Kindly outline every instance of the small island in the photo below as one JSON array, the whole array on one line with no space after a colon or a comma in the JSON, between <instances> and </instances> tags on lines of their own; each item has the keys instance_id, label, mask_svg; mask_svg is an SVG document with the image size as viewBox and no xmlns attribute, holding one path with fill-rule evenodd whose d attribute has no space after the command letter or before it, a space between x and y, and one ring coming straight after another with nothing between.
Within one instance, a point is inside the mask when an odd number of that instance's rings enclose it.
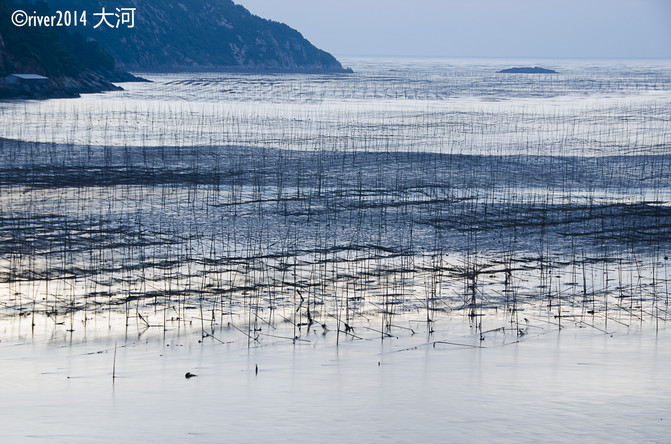
<instances>
[{"instance_id":1,"label":"small island","mask_svg":"<svg viewBox=\"0 0 671 444\"><path fill-rule=\"evenodd\" d=\"M528 74L558 74L558 72L553 70L539 67L514 67L512 68L504 69L497 72L498 73L503 73L507 74L511 73L515 74L519 73Z\"/></svg>"}]
</instances>

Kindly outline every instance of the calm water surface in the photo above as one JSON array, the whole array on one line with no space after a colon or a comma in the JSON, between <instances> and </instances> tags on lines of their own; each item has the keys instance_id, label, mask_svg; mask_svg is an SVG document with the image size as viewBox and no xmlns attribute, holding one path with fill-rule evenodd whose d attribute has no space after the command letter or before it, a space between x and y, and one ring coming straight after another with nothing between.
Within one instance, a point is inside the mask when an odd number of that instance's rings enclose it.
<instances>
[{"instance_id":1,"label":"calm water surface","mask_svg":"<svg viewBox=\"0 0 671 444\"><path fill-rule=\"evenodd\" d=\"M586 256L581 268L570 261L556 266L562 280L549 282L550 289L574 301L581 298L578 275L588 275L591 292L610 291L594 317L586 303L562 314L544 299L521 308L518 321L498 306L480 307L477 320L450 305L428 325L416 281L383 341L380 334L379 306L361 310L354 332L337 334L332 312L297 334L292 325L279 317L269 324L262 310L257 342L239 328L252 322L242 317L229 325L222 306L214 322L197 310L197 300L170 299L160 307L148 304L52 315L53 292L66 307L94 294L94 303L104 305L106 289L131 294L133 275L122 270L63 278L47 290L39 275L2 283L0 330L0 392L4 401L0 421L0 442L147 442L667 442L670 433L671 387L667 382L671 356L668 308L667 243L659 232L641 230L654 241L655 251L627 240L628 267L606 259L615 252L610 243L602 264L587 257L601 250L577 251L571 238L569 251ZM505 210L557 193L557 207L595 201L601 205L655 202L660 211L646 215L664 221L671 188L666 174L671 146L671 69L668 61L561 61L542 64L560 75L506 76L495 72L514 65L540 65L537 61L419 60L350 60L344 62L357 72L352 76L188 74L146 75L153 83L125 84L125 91L65 100L0 104L0 137L46 144L26 158L23 148L0 152L4 162L17 162L0 195L7 221L35 218L34 232L18 231L6 221L2 241L18 238L54 249L50 224L82 219L82 230L65 231L84 246L97 225L112 245L95 263L108 265L124 255L141 264L150 252L160 259L189 252L200 268L215 242L194 227L218 234L223 222L237 220L240 252L257 251L256 238L266 254L286 227L304 227L302 208L294 209L296 220L261 205L231 215L227 200L296 193L299 188L274 189L241 185L241 198L208 186L152 182L127 185L72 186L66 181L38 188L22 182L23 169L39 176L42 167L84 171L92 165L108 167L127 166L157 147L190 148L165 151L181 161L170 166L209 172L209 157L198 159L198 152L221 158L218 146L337 152L396 152L484 155L493 173L499 156L564 156L595 173L593 181L564 172L550 188L514 168L508 187L479 188L488 174L467 174L462 188L456 165L452 199L502 205ZM0 268L8 277L11 266L32 270L68 263L90 272L89 255L45 257L46 265L28 255L2 254ZM529 298L541 291L533 270L524 268L514 276ZM478 282L492 301L503 294L503 271ZM385 235L394 248L409 219L389 213L397 225ZM408 244L429 249L436 240L418 229ZM480 238L491 262L498 258L495 244L503 235ZM441 239L451 258L464 263L460 242ZM351 182L387 177L386 172L363 170ZM182 264L173 269L157 267L156 276L185 276ZM323 230L340 243L345 236L324 218ZM289 320L295 311L288 295L280 313ZM533 250L534 239L517 244L521 257ZM462 281L443 289L459 301ZM615 285L639 292L624 302ZM125 236L137 236L137 249L123 249ZM216 254L240 255L223 241ZM186 226L193 232L194 244L178 237ZM598 174L602 156L627 156L608 159L606 173ZM410 171L402 185L418 194ZM359 208L369 226L380 220ZM171 230L166 246L151 247ZM407 266L391 257L389 267ZM308 264L309 252L295 253ZM297 164L311 164L296 154ZM405 288L402 272L396 285ZM410 219L421 223L421 211ZM183 206L189 198L199 205Z\"/></svg>"},{"instance_id":2,"label":"calm water surface","mask_svg":"<svg viewBox=\"0 0 671 444\"><path fill-rule=\"evenodd\" d=\"M106 326L97 333L90 323L86 335L57 333L45 338L25 336L0 342L1 388L6 404L0 436L5 441L112 442L123 440L141 441L262 442L341 442L346 439L369 442L577 442L664 442L668 430L671 390L665 381L671 358L668 328L615 328L611 335L569 324L561 331L548 324L538 324L534 332L520 338L490 332L482 342L472 333L467 318L455 318L435 327L445 333L430 338L416 323L417 335L400 334L398 338L347 340L335 346L335 332L312 334L309 342L273 341L248 348L240 332L225 327L200 342L200 332L184 327L143 331L130 328L128 334L105 334ZM117 380L111 381L115 342ZM187 370L200 376L188 380L184 376Z\"/></svg>"}]
</instances>

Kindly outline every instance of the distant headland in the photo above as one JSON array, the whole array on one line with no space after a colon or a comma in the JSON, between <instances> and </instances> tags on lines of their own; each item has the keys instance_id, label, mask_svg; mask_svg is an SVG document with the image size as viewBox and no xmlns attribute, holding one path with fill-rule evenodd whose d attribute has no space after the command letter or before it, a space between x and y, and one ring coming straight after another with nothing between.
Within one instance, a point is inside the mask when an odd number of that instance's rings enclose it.
<instances>
[{"instance_id":1,"label":"distant headland","mask_svg":"<svg viewBox=\"0 0 671 444\"><path fill-rule=\"evenodd\" d=\"M126 71L159 72L211 71L264 73L350 73L335 57L313 45L297 31L284 24L255 16L243 7L230 0L183 0L176 2L169 0L129 0L119 14L110 12L103 16L104 6L102 0L48 0L35 3L31 0L0 0L0 99L41 99L57 97L77 97L82 93L94 93L121 89L115 82L142 81ZM15 25L13 11L18 11L33 20L56 17L54 11L89 11L86 19L79 16L77 27L33 26ZM112 21L97 21L100 15Z\"/></svg>"},{"instance_id":2,"label":"distant headland","mask_svg":"<svg viewBox=\"0 0 671 444\"><path fill-rule=\"evenodd\" d=\"M124 5L134 9L132 28L129 23L110 28L104 24L95 29L91 26L80 27L78 31L88 38L93 39L113 56L119 68L128 71L153 72L191 72L195 71L260 72L349 73L335 57L313 45L298 31L285 24L257 16L230 0L179 0L128 0ZM99 10L106 5L102 0L48 0L50 7L56 10Z\"/></svg>"}]
</instances>

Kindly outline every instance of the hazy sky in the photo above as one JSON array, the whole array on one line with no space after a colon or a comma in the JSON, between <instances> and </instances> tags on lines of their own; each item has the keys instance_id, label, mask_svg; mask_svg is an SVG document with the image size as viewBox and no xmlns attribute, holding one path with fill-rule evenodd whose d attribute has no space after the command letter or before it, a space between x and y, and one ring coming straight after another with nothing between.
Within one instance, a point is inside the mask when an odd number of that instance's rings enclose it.
<instances>
[{"instance_id":1,"label":"hazy sky","mask_svg":"<svg viewBox=\"0 0 671 444\"><path fill-rule=\"evenodd\" d=\"M233 0L257 15L286 23L300 31L315 45L338 56L354 55L464 57L577 57L671 58L671 0Z\"/></svg>"}]
</instances>

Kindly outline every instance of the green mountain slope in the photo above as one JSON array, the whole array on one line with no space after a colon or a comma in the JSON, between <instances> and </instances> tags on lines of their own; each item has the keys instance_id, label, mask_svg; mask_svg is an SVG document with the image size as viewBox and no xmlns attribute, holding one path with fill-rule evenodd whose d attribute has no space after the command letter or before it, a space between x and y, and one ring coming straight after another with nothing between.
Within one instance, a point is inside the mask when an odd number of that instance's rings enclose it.
<instances>
[{"instance_id":1,"label":"green mountain slope","mask_svg":"<svg viewBox=\"0 0 671 444\"><path fill-rule=\"evenodd\" d=\"M11 15L15 8L13 4L0 0L0 79L10 73L27 73L43 75L49 78L48 86L41 88L15 87L4 85L0 89L0 97L23 97L36 98L77 96L81 93L99 92L119 89L110 81L133 80L132 76L116 71L113 57L95 42L87 40L82 35L69 33L63 28L17 27L11 23ZM33 10L46 12L49 8L44 4L36 4Z\"/></svg>"},{"instance_id":2,"label":"green mountain slope","mask_svg":"<svg viewBox=\"0 0 671 444\"><path fill-rule=\"evenodd\" d=\"M315 47L297 31L284 24L264 19L252 14L242 6L234 4L231 0L125 0L123 4L113 5L103 0L49 0L52 10L87 10L90 24L81 30L86 36L94 39L111 52L120 67L130 70L148 70L152 71L213 69L259 71L329 72L344 72L341 64L331 55ZM111 29L104 24L96 29L92 27L101 20L91 14L101 12L103 5L108 13L112 7L135 8L135 26L131 29L124 25Z\"/></svg>"}]
</instances>

